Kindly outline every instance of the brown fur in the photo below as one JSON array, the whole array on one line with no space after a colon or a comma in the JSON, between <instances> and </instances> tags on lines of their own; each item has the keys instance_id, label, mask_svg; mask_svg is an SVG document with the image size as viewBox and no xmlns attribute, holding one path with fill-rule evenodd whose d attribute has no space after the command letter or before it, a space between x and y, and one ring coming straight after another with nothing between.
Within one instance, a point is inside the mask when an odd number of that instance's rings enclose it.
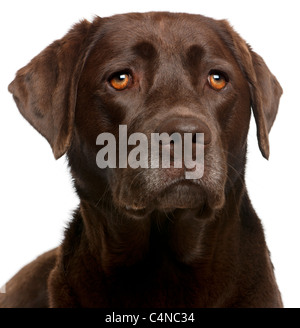
<instances>
[{"instance_id":1,"label":"brown fur","mask_svg":"<svg viewBox=\"0 0 300 328\"><path fill-rule=\"evenodd\" d=\"M282 89L263 61L225 21L218 21L198 15L162 13L119 15L107 18L96 18L92 23L83 21L73 27L68 34L48 47L17 73L16 79L8 86L22 114L49 142L57 159L66 152L80 202L59 248L43 255L20 271L8 284L7 293L0 295L0 307L147 307L282 307L281 297L274 277L273 270L261 223L254 210L248 197L244 179L249 122L252 107L256 122L259 146L264 157L269 157L268 134L275 119ZM197 181L184 181L182 169L98 169L95 158L99 147L94 144L99 133L111 132L118 138L118 125L127 124L129 133L142 132L149 136L151 132L183 128L179 121L189 122L187 129L206 133L204 177ZM115 91L108 83L110 75L123 70L129 71L133 78L132 86L124 91ZM208 84L207 77L211 69L223 70L228 76L229 83L222 91L215 91Z\"/></svg>"}]
</instances>

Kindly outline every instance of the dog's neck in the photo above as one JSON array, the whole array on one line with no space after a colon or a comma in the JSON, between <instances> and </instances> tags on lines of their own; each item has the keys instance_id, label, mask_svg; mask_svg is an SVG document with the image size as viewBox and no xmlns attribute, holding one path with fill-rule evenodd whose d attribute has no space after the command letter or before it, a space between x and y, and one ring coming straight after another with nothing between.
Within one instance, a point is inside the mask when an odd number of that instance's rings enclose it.
<instances>
[{"instance_id":1,"label":"dog's neck","mask_svg":"<svg viewBox=\"0 0 300 328\"><path fill-rule=\"evenodd\" d=\"M93 205L87 201L81 201L80 213L84 223L84 232L90 249L102 270L110 272L122 266L130 267L145 262L153 261L157 264L169 261L179 264L194 265L198 266L215 258L217 253L226 255L218 250L218 243L223 245L232 243L231 234L237 235L237 229L239 229L239 203L244 192L237 194L229 193L223 208L217 211L213 211L197 217L194 210L176 210L170 214L155 212L143 219L133 219L107 211L101 207ZM229 245L226 250L238 249L237 245Z\"/></svg>"}]
</instances>

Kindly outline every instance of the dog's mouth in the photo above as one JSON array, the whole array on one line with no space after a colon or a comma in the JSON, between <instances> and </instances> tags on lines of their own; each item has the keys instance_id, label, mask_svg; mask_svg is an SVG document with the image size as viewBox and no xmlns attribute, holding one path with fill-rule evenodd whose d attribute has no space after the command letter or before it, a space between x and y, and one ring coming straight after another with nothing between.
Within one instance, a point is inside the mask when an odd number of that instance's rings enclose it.
<instances>
[{"instance_id":1,"label":"dog's mouth","mask_svg":"<svg viewBox=\"0 0 300 328\"><path fill-rule=\"evenodd\" d=\"M126 204L121 207L122 212L131 217L136 218L141 218L146 216L154 211L160 211L166 213L171 212L177 209L183 209L202 210L206 202L207 197L205 192L201 186L197 183L185 180L175 182L168 186L163 189L148 202L150 205L130 204Z\"/></svg>"},{"instance_id":2,"label":"dog's mouth","mask_svg":"<svg viewBox=\"0 0 300 328\"><path fill-rule=\"evenodd\" d=\"M137 172L129 171L118 171L114 181L113 197L114 202L119 209L119 212L133 218L142 218L151 215L152 212L169 213L178 210L182 211L187 210L191 210L195 213L201 213L206 207L210 211L218 210L223 206L225 199L225 186L226 168L219 164L221 161L220 156L213 156L208 153L207 160L204 173L201 179L191 178L186 178L184 169L174 168L163 171L162 169L156 170L141 170ZM214 165L210 165L213 161Z\"/></svg>"}]
</instances>

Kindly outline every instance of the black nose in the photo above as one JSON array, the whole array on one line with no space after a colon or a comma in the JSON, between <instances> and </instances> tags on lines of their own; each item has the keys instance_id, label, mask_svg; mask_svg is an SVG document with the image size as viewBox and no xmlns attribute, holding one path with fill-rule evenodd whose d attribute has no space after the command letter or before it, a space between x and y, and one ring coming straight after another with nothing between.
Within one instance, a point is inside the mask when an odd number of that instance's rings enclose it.
<instances>
[{"instance_id":1,"label":"black nose","mask_svg":"<svg viewBox=\"0 0 300 328\"><path fill-rule=\"evenodd\" d=\"M161 133L166 132L169 136L175 133L179 133L183 139L185 133L192 133L192 137L193 143L196 143L196 133L204 133L204 146L208 145L211 141L211 132L209 128L206 123L201 120L197 118L189 117L174 117L165 121L158 127L157 132L161 134Z\"/></svg>"}]
</instances>

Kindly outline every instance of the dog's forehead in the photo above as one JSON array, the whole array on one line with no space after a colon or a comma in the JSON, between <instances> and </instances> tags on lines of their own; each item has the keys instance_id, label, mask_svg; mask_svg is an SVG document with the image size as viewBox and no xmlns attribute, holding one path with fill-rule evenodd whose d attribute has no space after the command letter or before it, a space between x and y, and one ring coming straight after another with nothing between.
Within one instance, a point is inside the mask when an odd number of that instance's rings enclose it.
<instances>
[{"instance_id":1,"label":"dog's forehead","mask_svg":"<svg viewBox=\"0 0 300 328\"><path fill-rule=\"evenodd\" d=\"M201 15L181 14L156 12L150 13L140 13L120 15L105 18L99 32L98 38L103 42L108 42L114 49L132 47L140 42L148 42L159 47L161 49L172 49L181 50L196 44L214 48L223 46L217 32L218 26L218 21Z\"/></svg>"}]
</instances>

